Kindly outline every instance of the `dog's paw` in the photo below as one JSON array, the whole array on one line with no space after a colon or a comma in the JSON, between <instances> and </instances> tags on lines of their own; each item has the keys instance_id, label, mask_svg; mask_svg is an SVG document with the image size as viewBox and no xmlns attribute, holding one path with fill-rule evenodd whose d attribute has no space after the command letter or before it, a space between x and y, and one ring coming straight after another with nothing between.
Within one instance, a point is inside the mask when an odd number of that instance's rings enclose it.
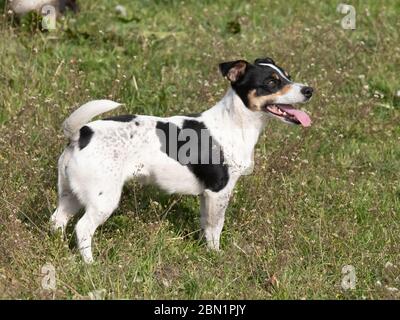
<instances>
[{"instance_id":1,"label":"dog's paw","mask_svg":"<svg viewBox=\"0 0 400 320\"><path fill-rule=\"evenodd\" d=\"M92 265L94 262L93 256L89 255L91 256L83 255L82 257L85 264L90 265Z\"/></svg>"},{"instance_id":2,"label":"dog's paw","mask_svg":"<svg viewBox=\"0 0 400 320\"><path fill-rule=\"evenodd\" d=\"M60 234L62 237L65 233L65 226L57 220L51 219L50 222L50 229L51 233L56 234Z\"/></svg>"},{"instance_id":3,"label":"dog's paw","mask_svg":"<svg viewBox=\"0 0 400 320\"><path fill-rule=\"evenodd\" d=\"M50 219L50 229L52 233L59 233L60 231L61 235L65 235L65 231L68 221L69 220L67 215L66 214L62 214L62 212L58 212L57 209L52 215Z\"/></svg>"},{"instance_id":4,"label":"dog's paw","mask_svg":"<svg viewBox=\"0 0 400 320\"><path fill-rule=\"evenodd\" d=\"M208 249L213 251L218 252L220 251L219 241L214 240L212 241L207 241L207 247Z\"/></svg>"}]
</instances>

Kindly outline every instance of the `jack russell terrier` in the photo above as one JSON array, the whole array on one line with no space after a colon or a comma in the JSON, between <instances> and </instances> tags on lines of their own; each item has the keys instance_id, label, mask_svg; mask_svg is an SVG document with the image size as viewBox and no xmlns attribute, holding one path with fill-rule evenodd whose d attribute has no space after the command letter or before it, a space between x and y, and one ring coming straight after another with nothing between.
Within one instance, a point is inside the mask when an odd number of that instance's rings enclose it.
<instances>
[{"instance_id":1,"label":"jack russell terrier","mask_svg":"<svg viewBox=\"0 0 400 320\"><path fill-rule=\"evenodd\" d=\"M95 230L109 218L118 205L124 183L133 177L143 184L155 184L166 192L196 195L200 195L201 226L209 248L219 251L220 235L223 227L225 211L235 185L240 176L249 173L253 166L253 151L263 129L270 118L277 118L287 123L310 126L312 120L305 112L295 108L293 104L304 103L312 98L313 88L292 81L289 75L270 58L259 58L253 64L243 60L220 63L219 67L222 74L230 83L230 87L224 97L213 107L199 114L164 118L144 115L133 115L117 116L89 122L95 116L117 108L121 104L108 100L97 100L86 103L70 115L63 124L64 135L71 141L58 160L58 206L51 218L52 228L64 231L69 220L84 206L85 212L75 227L79 250L86 264L93 262L91 245Z\"/></svg>"}]
</instances>

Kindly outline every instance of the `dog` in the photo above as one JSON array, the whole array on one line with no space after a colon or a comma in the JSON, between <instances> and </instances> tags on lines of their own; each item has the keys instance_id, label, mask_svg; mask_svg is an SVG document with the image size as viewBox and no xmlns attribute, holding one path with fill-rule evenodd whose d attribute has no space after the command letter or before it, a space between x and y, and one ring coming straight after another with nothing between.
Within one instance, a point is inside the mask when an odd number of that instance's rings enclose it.
<instances>
[{"instance_id":1,"label":"dog","mask_svg":"<svg viewBox=\"0 0 400 320\"><path fill-rule=\"evenodd\" d=\"M305 113L292 105L309 101L314 93L312 87L292 81L289 75L270 58L259 58L252 63L242 60L221 63L219 67L221 74L231 83L227 93L215 106L198 114L165 118L145 115L122 115L89 122L95 116L117 108L121 104L108 100L97 100L86 103L70 115L63 124L64 135L71 141L58 160L58 206L50 220L53 229L64 231L69 220L84 206L86 211L75 226L78 247L85 263L94 262L91 248L94 231L109 218L118 205L124 183L133 178L144 184L154 184L168 193L200 195L201 228L209 249L219 250L221 232L223 228L225 211L235 185L240 176L251 172L253 165L253 152L259 136L269 119L276 118L284 122L309 127L312 119Z\"/></svg>"}]
</instances>

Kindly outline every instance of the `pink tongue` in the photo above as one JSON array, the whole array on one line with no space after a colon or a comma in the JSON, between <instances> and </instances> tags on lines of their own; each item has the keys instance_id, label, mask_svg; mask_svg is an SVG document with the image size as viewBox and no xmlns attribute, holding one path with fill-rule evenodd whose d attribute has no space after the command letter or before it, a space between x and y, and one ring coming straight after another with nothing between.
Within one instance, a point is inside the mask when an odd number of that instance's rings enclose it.
<instances>
[{"instance_id":1,"label":"pink tongue","mask_svg":"<svg viewBox=\"0 0 400 320\"><path fill-rule=\"evenodd\" d=\"M302 126L307 127L311 125L311 120L309 116L305 112L293 108L280 105L279 108L283 110L289 114L293 116L300 122Z\"/></svg>"}]
</instances>

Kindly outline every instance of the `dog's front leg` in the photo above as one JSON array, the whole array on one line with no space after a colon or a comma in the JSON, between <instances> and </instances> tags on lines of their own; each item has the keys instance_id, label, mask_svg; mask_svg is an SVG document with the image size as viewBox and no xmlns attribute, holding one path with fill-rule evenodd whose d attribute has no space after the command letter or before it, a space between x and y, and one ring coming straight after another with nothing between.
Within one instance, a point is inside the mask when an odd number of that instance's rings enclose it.
<instances>
[{"instance_id":1,"label":"dog's front leg","mask_svg":"<svg viewBox=\"0 0 400 320\"><path fill-rule=\"evenodd\" d=\"M207 246L211 249L219 251L220 237L224 222L225 211L229 202L231 192L227 191L213 192L207 189L200 197L201 223L201 227L204 233L207 242Z\"/></svg>"}]
</instances>

